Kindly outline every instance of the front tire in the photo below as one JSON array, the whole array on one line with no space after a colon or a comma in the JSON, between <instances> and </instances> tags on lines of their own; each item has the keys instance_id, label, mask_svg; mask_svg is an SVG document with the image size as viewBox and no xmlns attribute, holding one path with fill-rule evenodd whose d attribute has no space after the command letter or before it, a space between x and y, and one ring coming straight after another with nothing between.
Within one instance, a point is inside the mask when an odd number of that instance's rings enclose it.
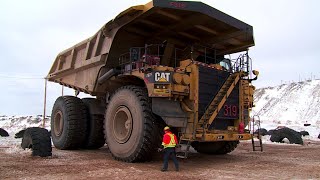
<instances>
[{"instance_id":1,"label":"front tire","mask_svg":"<svg viewBox=\"0 0 320 180\"><path fill-rule=\"evenodd\" d=\"M150 160L153 152L155 152L158 141L157 135L159 131L155 122L155 118L152 113L150 105L151 104L145 88L134 86L124 86L116 91L109 102L106 112L104 126L105 130L106 142L113 157L118 160L128 162L138 162Z\"/></svg>"},{"instance_id":2,"label":"front tire","mask_svg":"<svg viewBox=\"0 0 320 180\"><path fill-rule=\"evenodd\" d=\"M86 139L86 130L87 126L86 121L86 110L85 106L82 101L78 98L73 96L60 96L56 101L53 108L51 118L51 129L52 141L55 147L62 150L69 149L76 149L81 147L84 143Z\"/></svg>"}]
</instances>

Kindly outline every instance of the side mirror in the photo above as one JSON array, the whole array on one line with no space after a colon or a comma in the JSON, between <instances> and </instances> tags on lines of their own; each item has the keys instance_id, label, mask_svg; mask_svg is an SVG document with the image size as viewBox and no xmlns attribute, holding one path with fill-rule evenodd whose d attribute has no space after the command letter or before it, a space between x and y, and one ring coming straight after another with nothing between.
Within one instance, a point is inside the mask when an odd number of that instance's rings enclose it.
<instances>
[{"instance_id":1,"label":"side mirror","mask_svg":"<svg viewBox=\"0 0 320 180\"><path fill-rule=\"evenodd\" d=\"M259 75L259 71L255 70L253 70L252 73L257 76Z\"/></svg>"},{"instance_id":2,"label":"side mirror","mask_svg":"<svg viewBox=\"0 0 320 180\"><path fill-rule=\"evenodd\" d=\"M250 83L255 80L257 80L259 73L259 71L255 70L252 71L252 73L256 76L254 78L249 80Z\"/></svg>"}]
</instances>

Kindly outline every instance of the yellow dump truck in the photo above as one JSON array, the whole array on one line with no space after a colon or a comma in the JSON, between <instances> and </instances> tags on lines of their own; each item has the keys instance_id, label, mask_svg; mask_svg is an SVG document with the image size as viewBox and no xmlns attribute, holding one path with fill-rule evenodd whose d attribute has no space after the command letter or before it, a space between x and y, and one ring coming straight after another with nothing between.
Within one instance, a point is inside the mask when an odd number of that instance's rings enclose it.
<instances>
[{"instance_id":1,"label":"yellow dump truck","mask_svg":"<svg viewBox=\"0 0 320 180\"><path fill-rule=\"evenodd\" d=\"M108 22L93 36L58 54L47 76L47 80L75 89L75 96L64 96L58 97L54 105L51 118L52 140L55 147L59 149L70 149L83 148L94 149L102 147L106 143L110 151L115 159L128 162L148 161L161 143L161 135L164 125L170 126L179 138L179 143L187 145L186 152L191 145L198 153L215 154L225 154L234 150L240 140L252 139L247 127L250 120L249 115L250 111L253 106L253 97L254 87L251 82L257 79L258 71L252 70L252 62L248 54L248 48L254 45L253 28L249 25L201 2L161 0L154 0L144 5L134 6L127 9ZM81 99L77 97L80 91L96 97ZM237 58L231 59L229 55L237 53Z\"/></svg>"}]
</instances>

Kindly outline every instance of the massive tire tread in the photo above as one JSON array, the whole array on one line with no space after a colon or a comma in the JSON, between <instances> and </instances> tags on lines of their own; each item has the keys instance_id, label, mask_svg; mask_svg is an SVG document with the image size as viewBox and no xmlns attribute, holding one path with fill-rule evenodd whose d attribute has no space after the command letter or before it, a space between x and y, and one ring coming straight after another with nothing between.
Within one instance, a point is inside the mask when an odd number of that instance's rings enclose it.
<instances>
[{"instance_id":1,"label":"massive tire tread","mask_svg":"<svg viewBox=\"0 0 320 180\"><path fill-rule=\"evenodd\" d=\"M21 146L23 149L30 148L32 149L32 155L35 156L45 157L50 156L52 155L52 151L51 140L49 132L46 129L37 127L30 127L32 128L27 128L24 133L22 141Z\"/></svg>"},{"instance_id":2,"label":"massive tire tread","mask_svg":"<svg viewBox=\"0 0 320 180\"><path fill-rule=\"evenodd\" d=\"M125 86L120 88L114 93L109 102L106 111L104 129L105 127L105 132L106 142L113 157L117 160L128 162L141 162L151 160L152 155L156 150L159 143L159 128L162 126L156 123L156 119L152 112L151 107L150 99L148 97L146 89L141 87L135 86ZM132 116L132 130L131 134L129 138L125 143L121 143L117 141L114 134L113 123L117 109L121 107L126 107L130 112Z\"/></svg>"},{"instance_id":3,"label":"massive tire tread","mask_svg":"<svg viewBox=\"0 0 320 180\"><path fill-rule=\"evenodd\" d=\"M235 151L235 149L239 143L239 141L227 141L225 145L216 152L218 154L226 154L232 152L234 149Z\"/></svg>"},{"instance_id":4,"label":"massive tire tread","mask_svg":"<svg viewBox=\"0 0 320 180\"><path fill-rule=\"evenodd\" d=\"M53 143L56 148L64 150L69 149L76 149L82 147L85 142L86 138L87 125L86 118L86 108L83 102L79 98L72 96L60 96L56 101L53 108L51 118L51 131L52 139ZM60 135L56 133L55 128L55 117L60 111L62 118L63 123L63 127L62 131Z\"/></svg>"},{"instance_id":5,"label":"massive tire tread","mask_svg":"<svg viewBox=\"0 0 320 180\"><path fill-rule=\"evenodd\" d=\"M309 132L307 131L300 131L299 133L303 136L309 136Z\"/></svg>"},{"instance_id":6,"label":"massive tire tread","mask_svg":"<svg viewBox=\"0 0 320 180\"><path fill-rule=\"evenodd\" d=\"M87 123L87 129L86 140L84 144L84 148L91 149L97 149L103 147L105 143L105 139L103 130L104 130L103 126L104 122L104 114L94 114L93 110L89 108L92 107L88 104L93 103L99 103L97 99L91 98L84 98L82 100L86 107L87 115L87 119L86 117Z\"/></svg>"},{"instance_id":7,"label":"massive tire tread","mask_svg":"<svg viewBox=\"0 0 320 180\"><path fill-rule=\"evenodd\" d=\"M199 153L214 155L219 155L226 154L231 152L236 148L239 143L239 141L221 141L217 142L196 142L192 143L193 148Z\"/></svg>"},{"instance_id":8,"label":"massive tire tread","mask_svg":"<svg viewBox=\"0 0 320 180\"><path fill-rule=\"evenodd\" d=\"M267 135L271 135L277 130L273 129L272 130L268 130L267 133Z\"/></svg>"},{"instance_id":9,"label":"massive tire tread","mask_svg":"<svg viewBox=\"0 0 320 180\"><path fill-rule=\"evenodd\" d=\"M8 137L9 135L7 131L1 128L0 129L0 136L4 137Z\"/></svg>"},{"instance_id":10,"label":"massive tire tread","mask_svg":"<svg viewBox=\"0 0 320 180\"><path fill-rule=\"evenodd\" d=\"M164 134L164 130L163 130L166 125L167 127L167 125L160 116L159 116L155 114L152 115L154 115L154 119L156 119L155 121L155 125L156 129L154 130L157 130L156 135L154 140L156 143L156 147L159 148L163 148L162 143L163 136ZM177 138L179 138L178 135Z\"/></svg>"},{"instance_id":11,"label":"massive tire tread","mask_svg":"<svg viewBox=\"0 0 320 180\"><path fill-rule=\"evenodd\" d=\"M291 144L299 144L303 145L303 141L300 133L292 129L288 128L283 128L281 129L275 130L271 136L270 139L272 142L282 142L284 138L287 138Z\"/></svg>"},{"instance_id":12,"label":"massive tire tread","mask_svg":"<svg viewBox=\"0 0 320 180\"><path fill-rule=\"evenodd\" d=\"M22 138L26 129L22 129L24 130L21 130L15 134L15 138Z\"/></svg>"},{"instance_id":13,"label":"massive tire tread","mask_svg":"<svg viewBox=\"0 0 320 180\"><path fill-rule=\"evenodd\" d=\"M216 154L217 151L224 146L225 142L194 142L191 144L194 149L199 153L208 154Z\"/></svg>"},{"instance_id":14,"label":"massive tire tread","mask_svg":"<svg viewBox=\"0 0 320 180\"><path fill-rule=\"evenodd\" d=\"M266 129L262 128L261 127L259 131L261 136L263 136L268 135L268 131ZM254 133L254 134L258 134L258 130L257 129Z\"/></svg>"}]
</instances>

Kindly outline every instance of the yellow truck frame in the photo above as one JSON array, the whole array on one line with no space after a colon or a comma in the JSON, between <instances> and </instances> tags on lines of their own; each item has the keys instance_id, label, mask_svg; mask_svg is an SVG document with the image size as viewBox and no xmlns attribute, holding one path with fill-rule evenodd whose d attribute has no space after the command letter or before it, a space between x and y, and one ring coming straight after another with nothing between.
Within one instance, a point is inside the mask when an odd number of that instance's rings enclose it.
<instances>
[{"instance_id":1,"label":"yellow truck frame","mask_svg":"<svg viewBox=\"0 0 320 180\"><path fill-rule=\"evenodd\" d=\"M154 0L144 5L134 6L122 12L106 24L93 36L60 53L55 60L47 76L47 80L72 88L76 91L76 95L83 92L96 97L92 99L82 99L72 96L64 96L57 99L53 108L51 117L52 139L55 146L60 149L88 148L92 149L102 147L106 142L115 159L130 162L150 160L155 149L160 146L162 129L165 125L169 125L179 137L181 144L194 147L199 153L216 154L223 154L228 153L235 149L239 141L251 139L248 127L253 100L254 87L251 82L257 79L258 71L252 71L252 64L248 52L248 48L254 45L253 27L201 2L160 0ZM225 58L230 54L244 52L235 59Z\"/></svg>"}]
</instances>

